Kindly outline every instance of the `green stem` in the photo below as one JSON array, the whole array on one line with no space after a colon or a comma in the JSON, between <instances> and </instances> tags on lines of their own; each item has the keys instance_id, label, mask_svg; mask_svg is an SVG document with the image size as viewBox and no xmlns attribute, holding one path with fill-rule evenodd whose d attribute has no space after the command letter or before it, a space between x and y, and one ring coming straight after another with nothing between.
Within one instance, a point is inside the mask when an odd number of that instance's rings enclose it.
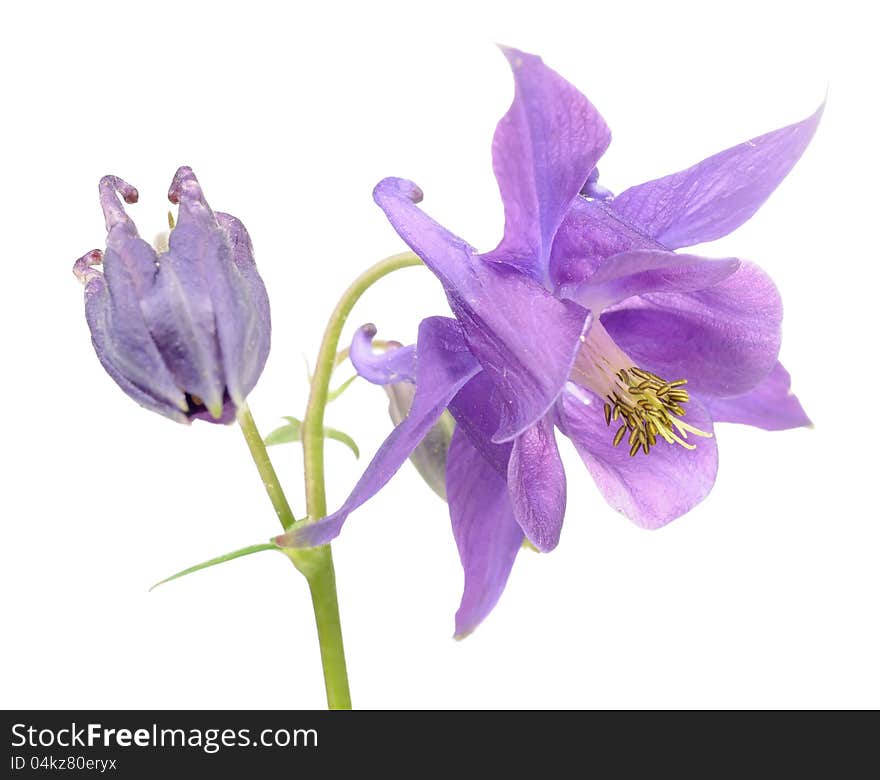
<instances>
[{"instance_id":1,"label":"green stem","mask_svg":"<svg viewBox=\"0 0 880 780\"><path fill-rule=\"evenodd\" d=\"M329 398L331 377L336 364L340 336L347 317L358 299L372 284L393 271L421 264L421 260L413 253L402 253L385 259L374 265L355 280L343 294L332 313L324 333L311 383L310 395L302 427L302 437L308 521L314 521L327 515L324 460L324 413ZM331 709L350 709L351 705L331 549L329 544L312 550L289 551L293 553L309 553L318 558L306 574L309 583L319 637L328 703Z\"/></svg>"},{"instance_id":2,"label":"green stem","mask_svg":"<svg viewBox=\"0 0 880 780\"><path fill-rule=\"evenodd\" d=\"M270 459L263 439L258 430L252 415L246 404L239 409L237 418L245 439L271 502L285 531L289 529L294 523L295 519Z\"/></svg>"},{"instance_id":3,"label":"green stem","mask_svg":"<svg viewBox=\"0 0 880 780\"><path fill-rule=\"evenodd\" d=\"M330 546L326 545L312 551L321 557L321 565L316 567L308 579L319 640L328 706L330 710L352 708L349 687L338 603L334 569Z\"/></svg>"},{"instance_id":4,"label":"green stem","mask_svg":"<svg viewBox=\"0 0 880 780\"><path fill-rule=\"evenodd\" d=\"M327 515L324 473L324 413L328 398L330 381L336 358L340 336L347 317L360 296L374 283L391 272L403 268L420 265L422 261L413 253L407 252L389 257L375 264L355 280L343 294L332 313L325 330L311 384L311 391L303 424L302 439L304 451L305 481L308 518L313 521Z\"/></svg>"},{"instance_id":5,"label":"green stem","mask_svg":"<svg viewBox=\"0 0 880 780\"><path fill-rule=\"evenodd\" d=\"M355 280L343 294L332 313L324 334L311 384L310 396L302 426L302 436L308 521L318 520L327 515L324 469L324 412L330 396L329 387L333 370L346 355L340 354L337 361L338 344L346 318L361 295L375 282L397 269L421 265L421 260L413 253L402 253L385 259L374 265ZM328 544L317 548L305 549L284 548L284 552L308 581L316 620L329 709L351 709L351 704L331 549ZM262 438L247 405L239 410L238 421L267 492L284 530L288 530L296 521L284 494Z\"/></svg>"},{"instance_id":6,"label":"green stem","mask_svg":"<svg viewBox=\"0 0 880 780\"><path fill-rule=\"evenodd\" d=\"M308 580L317 627L329 709L350 709L351 707L335 584L335 577L329 545L313 549L299 549L287 548L281 549ZM284 530L290 528L295 520L270 459L263 439L246 404L239 409L238 421L267 492Z\"/></svg>"}]
</instances>

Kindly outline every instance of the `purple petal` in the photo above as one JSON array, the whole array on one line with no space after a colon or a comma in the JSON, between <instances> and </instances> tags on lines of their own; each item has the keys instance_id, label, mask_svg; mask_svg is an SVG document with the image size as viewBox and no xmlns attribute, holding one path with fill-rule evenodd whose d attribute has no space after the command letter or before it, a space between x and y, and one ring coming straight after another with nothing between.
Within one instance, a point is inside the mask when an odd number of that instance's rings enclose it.
<instances>
[{"instance_id":1,"label":"purple petal","mask_svg":"<svg viewBox=\"0 0 880 780\"><path fill-rule=\"evenodd\" d=\"M516 519L529 541L542 552L550 552L559 542L559 535L562 531L562 521L565 516L565 473L553 433L553 417L549 414L514 439L507 471L507 486Z\"/></svg>"},{"instance_id":2,"label":"purple petal","mask_svg":"<svg viewBox=\"0 0 880 780\"><path fill-rule=\"evenodd\" d=\"M578 197L573 202L555 237L550 262L550 271L553 283L558 291L565 293L589 279L607 258L620 253L635 250L665 250L663 246L643 234L621 218L607 203Z\"/></svg>"},{"instance_id":3,"label":"purple petal","mask_svg":"<svg viewBox=\"0 0 880 780\"><path fill-rule=\"evenodd\" d=\"M578 90L543 63L539 57L508 48L501 47L512 68L515 82L515 95L511 107L498 124L493 141L493 164L505 210L505 230L502 242L492 255L514 265L543 284L548 280L548 265L553 238L566 212L610 142L610 132L600 114Z\"/></svg>"},{"instance_id":4,"label":"purple petal","mask_svg":"<svg viewBox=\"0 0 880 780\"><path fill-rule=\"evenodd\" d=\"M608 307L633 296L654 292L686 292L697 291L714 285L728 277L738 269L740 261L732 258L712 259L660 250L637 250L610 256L579 289L573 297L592 311L600 312Z\"/></svg>"},{"instance_id":5,"label":"purple petal","mask_svg":"<svg viewBox=\"0 0 880 780\"><path fill-rule=\"evenodd\" d=\"M183 393L167 367L150 331L141 306L141 301L151 290L156 274L157 257L153 248L139 237L136 227L125 211L117 193L129 204L138 200L138 190L118 177L106 176L99 181L99 197L108 231L107 248L103 256L96 250L77 260L74 271L85 283L86 315L95 348L102 365L126 393L143 406L180 422L188 422L180 416L188 407ZM103 274L91 266L103 261Z\"/></svg>"},{"instance_id":6,"label":"purple petal","mask_svg":"<svg viewBox=\"0 0 880 780\"><path fill-rule=\"evenodd\" d=\"M265 365L270 350L271 338L271 321L268 295L263 281L257 270L251 239L243 223L233 216L220 212L214 212L217 222L231 249L233 261L241 281L232 274L232 293L236 309L240 314L240 321L236 324L229 319L219 327L221 335L227 345L222 355L230 396L244 399L256 385ZM235 334L226 332L227 327L231 330L234 325L237 329Z\"/></svg>"},{"instance_id":7,"label":"purple petal","mask_svg":"<svg viewBox=\"0 0 880 780\"><path fill-rule=\"evenodd\" d=\"M171 202L179 204L177 224L170 234L168 252L161 257L155 293L143 303L153 332L166 360L184 388L201 397L212 412L222 410L224 388L238 407L243 404L246 394L256 382L268 351L268 303L253 261L249 236L237 220L225 219L225 231L205 199L202 189L191 169L185 166L176 171L168 196ZM248 274L248 283L242 277L242 271Z\"/></svg>"},{"instance_id":8,"label":"purple petal","mask_svg":"<svg viewBox=\"0 0 880 780\"><path fill-rule=\"evenodd\" d=\"M780 297L774 284L763 271L751 263L742 262L738 270L723 281L707 289L691 293L659 293L632 300L622 308L602 314L601 322L617 344L641 367L670 380L685 378L692 389L702 394L724 397L748 392L767 376L776 362L780 346L782 309Z\"/></svg>"},{"instance_id":9,"label":"purple petal","mask_svg":"<svg viewBox=\"0 0 880 780\"><path fill-rule=\"evenodd\" d=\"M375 325L367 324L357 330L352 340L349 353L350 360L358 374L373 384L386 385L404 381L415 382L416 362L416 345L389 349L378 353L373 351L372 340L376 333Z\"/></svg>"},{"instance_id":10,"label":"purple petal","mask_svg":"<svg viewBox=\"0 0 880 780\"><path fill-rule=\"evenodd\" d=\"M138 200L137 190L117 176L104 176L99 183L99 197L108 231L106 251L103 256L103 276L92 268L87 272L86 291L86 314L96 351L103 366L123 390L143 406L180 422L190 422L182 413L187 411L188 405L176 379L169 370L151 332L141 304L143 299L151 293L156 276L157 258L155 250L139 237L137 230L118 198L118 192L128 204Z\"/></svg>"},{"instance_id":11,"label":"purple petal","mask_svg":"<svg viewBox=\"0 0 880 780\"><path fill-rule=\"evenodd\" d=\"M714 421L744 424L772 431L783 430L812 425L796 396L790 393L790 376L783 366L777 362L767 377L751 391L743 395L727 398L705 397L704 401Z\"/></svg>"},{"instance_id":12,"label":"purple petal","mask_svg":"<svg viewBox=\"0 0 880 780\"><path fill-rule=\"evenodd\" d=\"M731 232L751 217L789 173L808 145L817 127L824 108L824 103L813 115L802 121L755 138L721 152L685 170L628 189L612 200L612 207L626 219L644 229L648 235L670 248L679 248L717 239Z\"/></svg>"},{"instance_id":13,"label":"purple petal","mask_svg":"<svg viewBox=\"0 0 880 780\"><path fill-rule=\"evenodd\" d=\"M606 427L602 401L589 391L571 389L562 395L558 406L562 431L571 439L608 503L642 528L656 529L687 512L706 497L714 484L717 468L717 449L715 439L695 438L696 449L692 450L659 440L648 454L638 453L632 458L624 443L617 447L613 446L614 427ZM687 404L686 422L708 433L712 432L712 420L698 401L692 400Z\"/></svg>"},{"instance_id":14,"label":"purple petal","mask_svg":"<svg viewBox=\"0 0 880 780\"><path fill-rule=\"evenodd\" d=\"M547 552L555 548L559 541L566 505L566 478L555 440L552 416L548 415L514 440L508 468L508 487L516 519L529 541L542 552Z\"/></svg>"},{"instance_id":15,"label":"purple petal","mask_svg":"<svg viewBox=\"0 0 880 780\"><path fill-rule=\"evenodd\" d=\"M456 425L452 415L444 412L439 419L411 454L410 461L424 481L442 500L446 501L446 466L451 437ZM389 401L388 414L396 427L409 415L416 389L415 383L403 381L384 385L384 389Z\"/></svg>"},{"instance_id":16,"label":"purple petal","mask_svg":"<svg viewBox=\"0 0 880 780\"><path fill-rule=\"evenodd\" d=\"M449 405L449 409L456 421L457 425L468 437L472 444L506 481L512 442L496 443L491 440L500 423L502 403L492 380L486 372L482 371L475 376L462 388Z\"/></svg>"},{"instance_id":17,"label":"purple petal","mask_svg":"<svg viewBox=\"0 0 880 780\"><path fill-rule=\"evenodd\" d=\"M217 333L217 318L200 259L220 251L219 230L216 241L206 252L203 248L202 235L188 225L179 223L170 234L168 252L160 257L159 271L150 290L141 298L141 306L152 336L177 384L191 394L201 398L207 408L220 416L226 384Z\"/></svg>"},{"instance_id":18,"label":"purple petal","mask_svg":"<svg viewBox=\"0 0 880 780\"><path fill-rule=\"evenodd\" d=\"M105 275L98 273L90 274L85 283L85 312L95 351L103 367L124 392L142 406L184 424L190 423L186 415L187 404L184 395L176 386L141 319L133 321L119 315L110 299ZM120 321L120 327L115 327L116 321Z\"/></svg>"},{"instance_id":19,"label":"purple petal","mask_svg":"<svg viewBox=\"0 0 880 780\"><path fill-rule=\"evenodd\" d=\"M398 179L385 179L375 188L374 197L400 235L443 283L451 307L463 328L470 350L493 379L502 405L500 423L494 437L496 441L510 440L541 418L552 405L564 385L578 349L587 311L571 301L558 300L530 278L511 267L485 262L464 242L444 229L414 205L421 200L421 191L411 182Z\"/></svg>"},{"instance_id":20,"label":"purple petal","mask_svg":"<svg viewBox=\"0 0 880 780\"><path fill-rule=\"evenodd\" d=\"M468 350L458 325L454 320L433 316L421 322L417 346L416 392L409 415L395 428L379 449L343 506L335 513L313 523L301 524L275 540L280 546L309 547L325 544L337 536L349 514L375 495L393 476L437 421L450 401L463 385L480 369Z\"/></svg>"},{"instance_id":21,"label":"purple petal","mask_svg":"<svg viewBox=\"0 0 880 780\"><path fill-rule=\"evenodd\" d=\"M446 479L448 499L453 532L464 571L464 592L455 619L455 638L460 639L471 633L495 606L504 588L524 536L514 517L505 481L474 447L459 428L453 434L448 455Z\"/></svg>"}]
</instances>

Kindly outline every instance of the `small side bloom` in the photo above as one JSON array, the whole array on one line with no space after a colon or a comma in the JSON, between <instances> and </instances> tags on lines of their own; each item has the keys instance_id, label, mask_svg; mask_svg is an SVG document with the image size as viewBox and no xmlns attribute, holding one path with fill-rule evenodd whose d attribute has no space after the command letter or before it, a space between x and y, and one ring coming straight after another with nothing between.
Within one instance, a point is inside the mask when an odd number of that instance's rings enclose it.
<instances>
[{"instance_id":1,"label":"small side bloom","mask_svg":"<svg viewBox=\"0 0 880 780\"><path fill-rule=\"evenodd\" d=\"M181 167L175 174L167 197L179 207L177 220L164 246L156 249L141 238L118 197L130 204L138 200L137 190L116 176L104 176L98 188L108 234L105 252L93 250L75 262L74 273L84 285L86 316L96 354L107 372L127 394L144 407L184 424L196 418L218 423L231 423L261 374L269 352L271 326L268 297L255 265L250 237L241 222L231 215L212 211L191 168Z\"/></svg>"}]
</instances>

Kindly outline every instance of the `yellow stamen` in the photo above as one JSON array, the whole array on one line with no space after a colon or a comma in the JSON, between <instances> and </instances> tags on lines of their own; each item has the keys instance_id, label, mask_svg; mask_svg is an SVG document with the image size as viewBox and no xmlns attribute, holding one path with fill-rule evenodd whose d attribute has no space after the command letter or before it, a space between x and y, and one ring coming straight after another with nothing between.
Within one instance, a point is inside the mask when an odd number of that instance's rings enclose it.
<instances>
[{"instance_id":1,"label":"yellow stamen","mask_svg":"<svg viewBox=\"0 0 880 780\"><path fill-rule=\"evenodd\" d=\"M605 404L606 423L619 418L625 423L614 436L613 446L618 446L629 430L630 455L634 457L640 450L646 454L656 445L659 437L670 444L678 445L690 450L695 449L695 445L686 441L689 433L701 437L711 438L712 434L701 430L680 419L686 415L686 410L682 405L690 399L687 391L679 389L688 382L684 378L670 382L637 367L621 369L614 375L620 385L614 391L606 396L610 402Z\"/></svg>"},{"instance_id":2,"label":"yellow stamen","mask_svg":"<svg viewBox=\"0 0 880 780\"><path fill-rule=\"evenodd\" d=\"M687 412L685 406L691 399L685 387L687 379L670 381L651 372L633 365L631 359L614 341L598 320L592 325L575 360L570 377L572 381L603 398L603 411L606 424L609 428L612 422L622 422L613 437L613 446L618 447L627 434L630 453L634 457L640 450L647 454L661 439L668 444L681 446L687 449L695 449L695 445L687 442L688 434L707 438L712 435L696 428L683 420Z\"/></svg>"}]
</instances>

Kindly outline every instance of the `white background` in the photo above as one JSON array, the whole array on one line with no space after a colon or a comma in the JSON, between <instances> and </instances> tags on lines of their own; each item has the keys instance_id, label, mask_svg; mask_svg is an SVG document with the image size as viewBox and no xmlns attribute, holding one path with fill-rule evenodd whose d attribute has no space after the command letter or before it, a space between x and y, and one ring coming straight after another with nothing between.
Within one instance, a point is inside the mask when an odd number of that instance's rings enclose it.
<instances>
[{"instance_id":1,"label":"white background","mask_svg":"<svg viewBox=\"0 0 880 780\"><path fill-rule=\"evenodd\" d=\"M607 119L615 138L599 168L613 191L686 166L732 144L807 116L830 90L826 116L802 162L751 222L704 253L746 257L763 264L781 288L787 309L782 357L816 429L774 433L723 425L718 431L722 465L715 491L698 509L659 532L643 532L607 507L567 441L569 509L560 547L550 555L522 553L496 612L463 643L450 639L462 578L445 508L407 465L380 496L354 515L334 548L354 704L362 708L880 707L876 410L877 173L876 42L862 3L549 3L518 4L19 3L5 13L0 50L2 93L3 374L0 707L322 708L325 702L306 584L280 554L262 553L147 592L150 583L189 564L274 535L277 523L236 427L177 426L134 405L102 371L92 350L72 261L104 239L96 185L101 174L118 173L140 188L141 202L129 210L147 238L165 225L167 187L177 165L192 164L213 207L239 216L249 228L273 305L273 352L250 404L265 433L285 414L301 415L306 397L304 355L313 356L328 313L344 286L365 266L404 247L370 198L372 186L387 174L413 178L425 190L427 211L479 247L492 248L501 233L502 211L490 163L490 135L512 96L512 81L494 40L537 53L590 97ZM358 305L349 327L375 320L382 336L410 341L421 317L448 311L438 283L425 270L409 269L379 284ZM352 433L365 451L361 463L332 441L328 446L330 504L338 505L389 428L382 391L358 382L329 411L328 422ZM303 514L298 446L274 453L296 513Z\"/></svg>"}]
</instances>

